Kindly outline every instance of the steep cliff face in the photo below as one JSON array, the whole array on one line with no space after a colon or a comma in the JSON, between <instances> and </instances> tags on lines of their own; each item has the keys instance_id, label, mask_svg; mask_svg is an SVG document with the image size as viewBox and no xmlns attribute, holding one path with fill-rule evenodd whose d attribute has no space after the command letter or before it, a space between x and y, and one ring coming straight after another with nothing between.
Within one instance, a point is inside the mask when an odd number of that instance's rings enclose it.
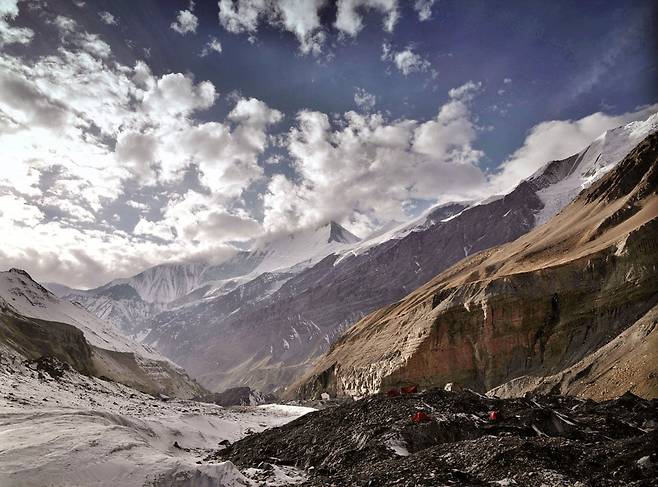
<instances>
[{"instance_id":1,"label":"steep cliff face","mask_svg":"<svg viewBox=\"0 0 658 487\"><path fill-rule=\"evenodd\" d=\"M640 144L613 170L587 190L549 222L511 243L482 252L460 262L399 302L367 316L346 333L300 382L294 385L290 393L313 397L324 391L334 394L364 395L387 387L413 383L428 387L456 381L483 391L525 374L548 375L560 372L606 344L639 319L658 302L658 160L658 135L652 135Z\"/></svg>"},{"instance_id":2,"label":"steep cliff face","mask_svg":"<svg viewBox=\"0 0 658 487\"><path fill-rule=\"evenodd\" d=\"M205 391L195 382L180 368L152 350L123 336L110 324L99 319L77 305L60 299L35 282L25 271L13 269L7 272L0 272L0 350L8 349L29 360L54 357L86 375L104 377L152 394L161 393L189 399Z\"/></svg>"},{"instance_id":3,"label":"steep cliff face","mask_svg":"<svg viewBox=\"0 0 658 487\"><path fill-rule=\"evenodd\" d=\"M572 366L556 374L545 376L525 375L507 382L489 391L488 395L504 398L523 396L527 393L540 394L569 394L601 401L616 398L628 391L642 397L655 397L658 391L658 304L635 323L611 341Z\"/></svg>"},{"instance_id":4,"label":"steep cliff face","mask_svg":"<svg viewBox=\"0 0 658 487\"><path fill-rule=\"evenodd\" d=\"M10 348L27 359L34 360L47 356L56 358L70 365L79 372L88 375L94 375L95 369L92 358L92 348L85 339L82 331L69 324L27 318L13 312L0 302L0 346Z\"/></svg>"}]
</instances>

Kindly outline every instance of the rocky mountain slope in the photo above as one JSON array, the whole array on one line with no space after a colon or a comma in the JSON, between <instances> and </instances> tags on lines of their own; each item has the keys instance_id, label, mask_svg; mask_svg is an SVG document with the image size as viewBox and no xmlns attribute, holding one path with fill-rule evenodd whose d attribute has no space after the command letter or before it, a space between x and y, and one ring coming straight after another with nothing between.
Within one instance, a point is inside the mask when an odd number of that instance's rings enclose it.
<instances>
[{"instance_id":1,"label":"rocky mountain slope","mask_svg":"<svg viewBox=\"0 0 658 487\"><path fill-rule=\"evenodd\" d=\"M34 361L43 357L54 357L68 364L81 373L109 379L149 393L160 393L182 397L190 397L202 393L203 389L186 375L184 371L147 346L135 342L124 336L109 323L104 322L81 307L55 296L37 283L24 271L13 269L7 272L0 272L0 345Z\"/></svg>"},{"instance_id":2,"label":"rocky mountain slope","mask_svg":"<svg viewBox=\"0 0 658 487\"><path fill-rule=\"evenodd\" d=\"M556 374L548 376L523 376L507 382L489 391L488 394L498 397L518 397L528 393L559 394L575 395L600 400L609 400L630 391L642 397L655 397L658 391L658 305L652 308L634 324L605 345L570 367Z\"/></svg>"},{"instance_id":3,"label":"rocky mountain slope","mask_svg":"<svg viewBox=\"0 0 658 487\"><path fill-rule=\"evenodd\" d=\"M457 381L482 392L522 375L544 376L559 373L602 347L637 322L658 303L658 133L648 137L606 175L587 189L550 221L511 243L481 252L458 263L400 301L372 313L350 329L292 390L306 397L315 397L322 392L338 395L365 395L387 388L411 383L429 387ZM650 387L648 396L656 396L655 381L650 375L635 378Z\"/></svg>"}]
</instances>

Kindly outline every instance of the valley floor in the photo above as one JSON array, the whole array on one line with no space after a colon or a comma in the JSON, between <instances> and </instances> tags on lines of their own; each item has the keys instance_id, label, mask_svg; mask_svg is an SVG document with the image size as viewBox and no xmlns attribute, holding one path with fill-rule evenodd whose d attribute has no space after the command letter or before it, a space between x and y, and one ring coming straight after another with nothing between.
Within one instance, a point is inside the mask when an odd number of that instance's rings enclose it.
<instances>
[{"instance_id":1,"label":"valley floor","mask_svg":"<svg viewBox=\"0 0 658 487\"><path fill-rule=\"evenodd\" d=\"M304 477L298 470L288 467L277 467L266 472L252 469L241 472L229 461L206 463L201 460L211 452L222 448L222 442L233 442L250 434L284 424L308 412L309 408L278 405L226 408L198 402L155 397L115 383L81 375L58 362L47 360L28 362L5 351L0 351L0 486L113 486L212 486L289 485L302 481Z\"/></svg>"}]
</instances>

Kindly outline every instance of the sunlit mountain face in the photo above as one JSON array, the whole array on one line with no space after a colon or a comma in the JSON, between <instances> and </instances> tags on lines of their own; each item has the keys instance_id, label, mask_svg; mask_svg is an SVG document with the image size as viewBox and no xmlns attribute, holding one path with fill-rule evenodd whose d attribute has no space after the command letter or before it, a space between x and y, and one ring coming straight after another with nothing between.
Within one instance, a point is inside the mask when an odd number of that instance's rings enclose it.
<instances>
[{"instance_id":1,"label":"sunlit mountain face","mask_svg":"<svg viewBox=\"0 0 658 487\"><path fill-rule=\"evenodd\" d=\"M414 219L433 205L454 201L475 201L506 192L548 162L576 154L605 131L647 117L658 109L655 2L566 1L509 3L442 1L354 0L291 2L270 0L172 1L5 1L0 3L0 230L4 236L0 252L0 267L22 267L42 282L56 282L77 288L92 288L166 262L216 263L294 232L312 232L333 222L360 238Z\"/></svg>"}]
</instances>

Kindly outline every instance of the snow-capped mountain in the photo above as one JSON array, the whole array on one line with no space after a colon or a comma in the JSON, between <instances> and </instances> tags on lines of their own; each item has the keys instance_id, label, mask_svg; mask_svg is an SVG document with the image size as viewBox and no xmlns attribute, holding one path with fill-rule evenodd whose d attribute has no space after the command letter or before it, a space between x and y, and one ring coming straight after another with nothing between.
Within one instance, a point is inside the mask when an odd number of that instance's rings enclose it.
<instances>
[{"instance_id":1,"label":"snow-capped mountain","mask_svg":"<svg viewBox=\"0 0 658 487\"><path fill-rule=\"evenodd\" d=\"M218 263L195 262L191 263L174 263L162 264L148 269L130 278L117 279L99 288L86 292L93 295L106 294L107 290L121 284L125 284L133 288L142 300L148 303L169 303L182 297L205 284L221 282L245 276L255 277L261 273L307 265L359 241L357 237L334 221L317 228L304 229L294 233L269 236L260 240L251 251L242 251Z\"/></svg>"},{"instance_id":2,"label":"snow-capped mountain","mask_svg":"<svg viewBox=\"0 0 658 487\"><path fill-rule=\"evenodd\" d=\"M17 269L12 269L5 272L0 272L0 303L16 313L26 317L71 324L83 332L87 341L92 345L108 350L120 352L130 352L150 358L164 360L160 354L151 348L131 340L123 335L111 324L102 320L84 308L69 301L60 299L36 282L24 271Z\"/></svg>"},{"instance_id":3,"label":"snow-capped mountain","mask_svg":"<svg viewBox=\"0 0 658 487\"><path fill-rule=\"evenodd\" d=\"M80 305L98 317L113 324L125 334L134 339L139 339L138 332L140 324L166 308L166 304L158 303L151 303L144 301L134 288L128 284L114 284L91 292L77 291L72 291L64 296L65 299Z\"/></svg>"},{"instance_id":4,"label":"snow-capped mountain","mask_svg":"<svg viewBox=\"0 0 658 487\"><path fill-rule=\"evenodd\" d=\"M89 290L76 290L53 283L46 284L57 294L82 305L97 316L114 324L131 337L141 339L149 327L148 320L160 312L208 298L226 294L266 273L271 276L263 281L270 283L261 290L266 296L294 274L316 263L326 256L350 247L360 241L357 237L337 223L332 221L316 228L303 229L294 233L269 235L257 241L252 250L240 251L220 262L166 263L148 269L132 277L117 279L97 288Z\"/></svg>"},{"instance_id":5,"label":"snow-capped mountain","mask_svg":"<svg viewBox=\"0 0 658 487\"><path fill-rule=\"evenodd\" d=\"M527 180L537 187L537 194L543 203L543 207L536 215L536 225L541 225L547 221L564 207L581 192L608 172L635 147L648 136L658 130L658 113L643 121L638 121L607 131L595 140L581 152L561 161L553 161L541 168Z\"/></svg>"},{"instance_id":6,"label":"snow-capped mountain","mask_svg":"<svg viewBox=\"0 0 658 487\"><path fill-rule=\"evenodd\" d=\"M290 234L286 234L268 238L259 243L256 252L263 256L263 260L254 270L251 274L256 275L266 272L283 270L295 267L306 267L333 253L338 252L360 241L358 237L354 235L336 222L332 221L327 224L316 228L306 229Z\"/></svg>"},{"instance_id":7,"label":"snow-capped mountain","mask_svg":"<svg viewBox=\"0 0 658 487\"><path fill-rule=\"evenodd\" d=\"M356 255L365 252L369 249L380 244L387 242L401 239L413 232L424 231L440 222L454 217L471 205L472 201L459 201L457 202L450 202L434 206L425 211L417 217L410 221L402 223L398 222L392 222L383 226L362 240L349 247L338 252L344 258L351 255Z\"/></svg>"}]
</instances>

